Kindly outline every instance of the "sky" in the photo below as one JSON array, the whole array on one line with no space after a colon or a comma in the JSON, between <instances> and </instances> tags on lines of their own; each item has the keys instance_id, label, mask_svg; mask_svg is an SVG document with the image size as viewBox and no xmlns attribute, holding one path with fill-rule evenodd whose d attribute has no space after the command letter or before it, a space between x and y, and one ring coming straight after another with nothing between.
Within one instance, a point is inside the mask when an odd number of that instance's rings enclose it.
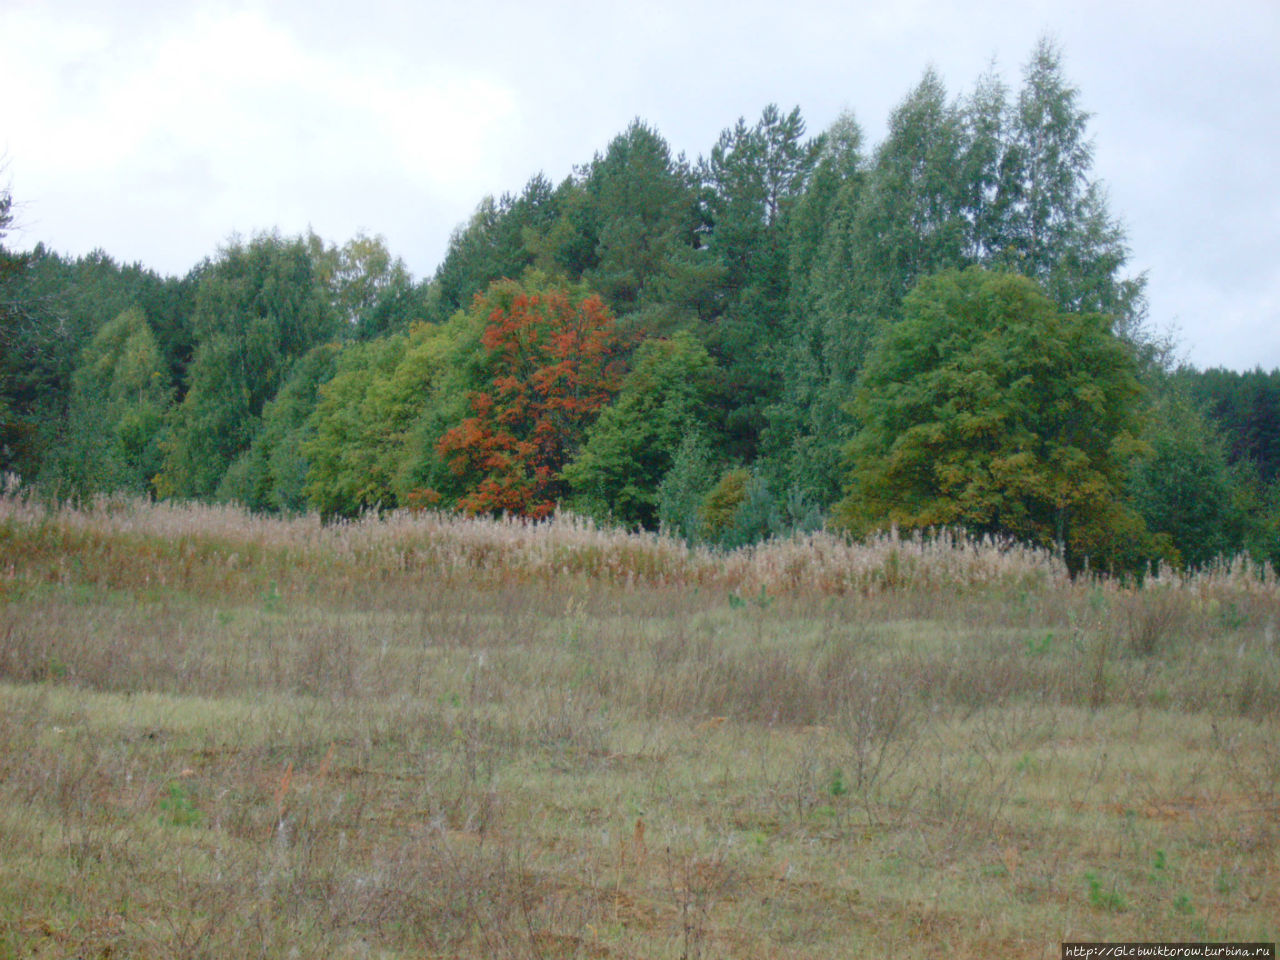
<instances>
[{"instance_id":1,"label":"sky","mask_svg":"<svg viewBox=\"0 0 1280 960\"><path fill-rule=\"evenodd\" d=\"M288 236L311 230L337 245L360 233L380 235L418 278L432 275L454 231L485 195L517 191L538 171L557 182L606 146L634 118L645 120L691 160L709 152L720 132L742 116L753 122L766 104L800 108L813 135L851 111L870 145L884 139L888 115L932 66L957 97L993 68L1016 92L1024 64L1042 35L1054 39L1084 108L1093 114L1094 176L1107 186L1111 211L1127 227L1132 273L1146 273L1150 328L1175 335L1180 358L1199 367L1280 368L1280 2L1072 0L875 0L713 0L390 2L384 0L186 3L176 0L0 0L0 184L13 192L17 224L4 243L20 250L42 243L70 256L102 249L117 260L180 276L234 236L275 229Z\"/></svg>"}]
</instances>

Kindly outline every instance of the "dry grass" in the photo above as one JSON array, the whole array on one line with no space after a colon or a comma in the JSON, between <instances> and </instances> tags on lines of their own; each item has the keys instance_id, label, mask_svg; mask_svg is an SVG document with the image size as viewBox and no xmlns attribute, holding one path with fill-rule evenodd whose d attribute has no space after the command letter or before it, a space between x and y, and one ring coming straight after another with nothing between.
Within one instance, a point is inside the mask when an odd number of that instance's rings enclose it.
<instances>
[{"instance_id":1,"label":"dry grass","mask_svg":"<svg viewBox=\"0 0 1280 960\"><path fill-rule=\"evenodd\" d=\"M1163 571L1140 587L1070 580L1050 557L1005 545L887 537L859 546L820 536L719 556L656 537L629 537L566 519L538 527L424 515L323 528L314 518L264 521L227 509L103 502L91 511L49 511L10 495L0 510L0 957L846 957L851 955L1056 957L1062 939L1277 939L1280 891L1280 590L1272 573L1239 563L1182 579Z\"/></svg>"}]
</instances>

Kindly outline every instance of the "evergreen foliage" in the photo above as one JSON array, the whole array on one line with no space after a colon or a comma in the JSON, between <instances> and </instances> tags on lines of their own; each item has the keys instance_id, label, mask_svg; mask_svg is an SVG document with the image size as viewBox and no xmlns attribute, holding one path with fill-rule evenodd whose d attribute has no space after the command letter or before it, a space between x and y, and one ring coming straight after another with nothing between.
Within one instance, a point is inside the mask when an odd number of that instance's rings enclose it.
<instances>
[{"instance_id":1,"label":"evergreen foliage","mask_svg":"<svg viewBox=\"0 0 1280 960\"><path fill-rule=\"evenodd\" d=\"M721 372L711 401L722 417L718 425L728 457L746 462L756 458L768 408L780 398L789 282L788 226L793 209L802 197L823 142L804 139L805 125L798 107L784 115L771 103L753 127L740 118L735 127L724 131L701 168L706 191L707 249L724 274L721 305L708 336L708 346Z\"/></svg>"},{"instance_id":2,"label":"evergreen foliage","mask_svg":"<svg viewBox=\"0 0 1280 960\"><path fill-rule=\"evenodd\" d=\"M483 198L469 222L454 232L445 256L429 288L426 320L439 323L449 319L456 311L468 308L476 295L481 293L495 280L518 277L538 259L540 248L538 238L556 222L562 208L573 207L573 186L571 182L555 190L542 173L529 180L519 197L507 194L496 200L491 195ZM566 258L569 275L579 276L586 265L577 261L576 251L557 251Z\"/></svg>"},{"instance_id":3,"label":"evergreen foliage","mask_svg":"<svg viewBox=\"0 0 1280 960\"><path fill-rule=\"evenodd\" d=\"M1216 368L1200 372L1184 368L1176 374L1176 378L1193 401L1199 404L1226 440L1226 452L1231 462L1252 464L1265 482L1273 482L1280 473L1280 370L1239 372Z\"/></svg>"},{"instance_id":4,"label":"evergreen foliage","mask_svg":"<svg viewBox=\"0 0 1280 960\"><path fill-rule=\"evenodd\" d=\"M1245 545L1246 517L1219 438L1214 436L1202 415L1183 397L1173 390L1166 390L1149 417L1145 441L1150 449L1135 462L1130 483L1130 499L1150 530L1167 535L1183 565L1201 567L1218 556L1235 554Z\"/></svg>"},{"instance_id":5,"label":"evergreen foliage","mask_svg":"<svg viewBox=\"0 0 1280 960\"><path fill-rule=\"evenodd\" d=\"M715 456L705 431L694 427L685 433L674 453L671 466L658 486L657 495L659 528L694 543L704 538L703 505L708 494L717 481Z\"/></svg>"}]
</instances>

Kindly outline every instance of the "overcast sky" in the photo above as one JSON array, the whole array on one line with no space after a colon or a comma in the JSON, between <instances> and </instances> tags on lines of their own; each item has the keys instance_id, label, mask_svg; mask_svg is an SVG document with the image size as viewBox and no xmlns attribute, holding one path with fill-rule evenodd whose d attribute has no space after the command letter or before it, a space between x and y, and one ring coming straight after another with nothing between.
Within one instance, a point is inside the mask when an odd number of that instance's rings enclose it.
<instances>
[{"instance_id":1,"label":"overcast sky","mask_svg":"<svg viewBox=\"0 0 1280 960\"><path fill-rule=\"evenodd\" d=\"M657 2L351 2L217 3L0 0L0 149L19 218L7 244L27 249L39 241L69 255L101 248L117 259L181 275L234 234L276 228L289 235L310 229L338 244L362 231L381 235L419 278L434 272L452 231L486 194L517 190L539 170L557 182L600 149L638 115L694 160L740 115L754 121L765 104L800 107L813 134L851 110L871 144L884 138L887 115L932 64L954 95L965 93L993 63L1013 89L1039 36L1056 38L1084 108L1094 114L1095 175L1108 185L1112 210L1127 226L1134 272L1147 271L1151 324L1177 330L1184 356L1198 366L1280 366L1280 2L973 0Z\"/></svg>"}]
</instances>

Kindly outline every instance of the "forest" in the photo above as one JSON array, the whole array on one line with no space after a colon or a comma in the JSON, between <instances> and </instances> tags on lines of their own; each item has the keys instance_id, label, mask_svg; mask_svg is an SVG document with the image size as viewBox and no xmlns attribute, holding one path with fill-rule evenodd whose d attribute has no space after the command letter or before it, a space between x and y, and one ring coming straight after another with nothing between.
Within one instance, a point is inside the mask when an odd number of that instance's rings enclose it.
<instances>
[{"instance_id":1,"label":"forest","mask_svg":"<svg viewBox=\"0 0 1280 960\"><path fill-rule=\"evenodd\" d=\"M52 500L81 502L103 492L245 506L256 512L347 518L403 508L543 518L561 510L624 529L664 530L699 545L726 548L823 528L850 534L951 528L1056 550L1072 570L1140 571L1157 562L1195 569L1237 554L1280 563L1280 371L1198 370L1178 363L1176 342L1147 324L1143 276L1129 272L1126 234L1093 170L1089 118L1050 41L1033 49L1016 90L990 75L954 96L932 70L900 102L874 146L851 114L813 136L799 110L767 105L755 120L737 119L695 162L673 152L658 130L639 118L558 184L536 173L519 193L481 199L431 278L415 279L382 239L361 234L341 244L271 231L232 239L180 278L117 262L103 251L80 257L0 246L0 473ZM0 244L15 215L15 197L0 192Z\"/></svg>"}]
</instances>

